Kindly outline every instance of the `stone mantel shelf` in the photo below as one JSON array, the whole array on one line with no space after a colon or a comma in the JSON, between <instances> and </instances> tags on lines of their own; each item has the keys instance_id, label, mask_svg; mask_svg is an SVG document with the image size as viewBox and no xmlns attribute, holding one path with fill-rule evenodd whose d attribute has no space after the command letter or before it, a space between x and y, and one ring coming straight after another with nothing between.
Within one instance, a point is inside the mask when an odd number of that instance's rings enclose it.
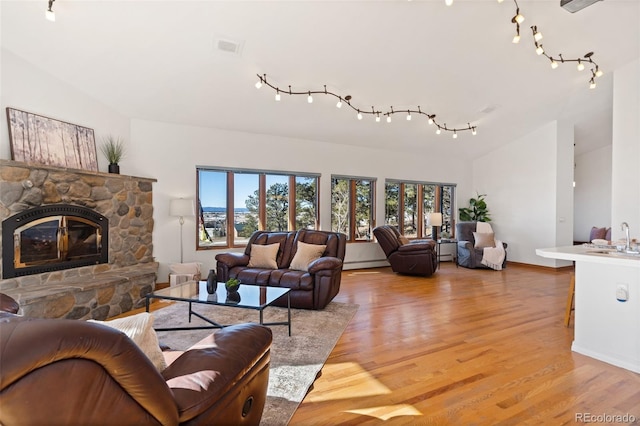
<instances>
[{"instance_id":1,"label":"stone mantel shelf","mask_svg":"<svg viewBox=\"0 0 640 426\"><path fill-rule=\"evenodd\" d=\"M0 169L3 167L10 167L33 168L44 169L53 171L66 172L84 175L99 176L113 178L119 178L125 180L135 180L151 182L157 182L157 179L153 178L141 177L118 174L107 173L98 171L99 172L80 169L68 168L45 165L37 163L33 163L10 160L0 159Z\"/></svg>"}]
</instances>

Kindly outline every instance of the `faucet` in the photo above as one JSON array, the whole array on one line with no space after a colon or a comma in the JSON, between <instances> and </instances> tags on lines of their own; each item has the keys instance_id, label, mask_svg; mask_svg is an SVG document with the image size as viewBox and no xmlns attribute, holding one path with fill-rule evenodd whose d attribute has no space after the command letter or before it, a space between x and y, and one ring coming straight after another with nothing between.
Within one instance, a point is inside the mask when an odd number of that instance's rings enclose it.
<instances>
[{"instance_id":1,"label":"faucet","mask_svg":"<svg viewBox=\"0 0 640 426\"><path fill-rule=\"evenodd\" d=\"M629 226L627 222L622 222L621 227L622 230L625 231L625 235L626 241L625 250L629 251L630 249L631 251L630 240Z\"/></svg>"}]
</instances>

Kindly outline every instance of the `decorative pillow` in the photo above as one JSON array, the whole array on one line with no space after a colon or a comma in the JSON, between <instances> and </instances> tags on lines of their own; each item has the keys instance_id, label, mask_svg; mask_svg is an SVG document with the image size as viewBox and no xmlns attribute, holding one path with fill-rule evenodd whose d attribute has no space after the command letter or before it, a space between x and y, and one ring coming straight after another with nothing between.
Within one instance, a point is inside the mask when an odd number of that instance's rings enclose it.
<instances>
[{"instance_id":1,"label":"decorative pillow","mask_svg":"<svg viewBox=\"0 0 640 426\"><path fill-rule=\"evenodd\" d=\"M475 243L474 247L476 248L495 247L494 233L483 233L473 232Z\"/></svg>"},{"instance_id":2,"label":"decorative pillow","mask_svg":"<svg viewBox=\"0 0 640 426\"><path fill-rule=\"evenodd\" d=\"M595 239L607 239L606 236L607 232L607 228L602 228L592 227L590 234L589 240L590 242L594 240Z\"/></svg>"},{"instance_id":3,"label":"decorative pillow","mask_svg":"<svg viewBox=\"0 0 640 426\"><path fill-rule=\"evenodd\" d=\"M326 248L326 245L309 244L302 242L298 242L296 252L292 261L289 268L295 270L308 271L308 265L313 261L321 257L324 252Z\"/></svg>"},{"instance_id":4,"label":"decorative pillow","mask_svg":"<svg viewBox=\"0 0 640 426\"><path fill-rule=\"evenodd\" d=\"M153 327L154 318L148 311L134 315L108 321L89 320L87 321L105 325L120 331L127 335L142 351L152 362L158 371L162 372L167 366L158 341L157 335Z\"/></svg>"},{"instance_id":5,"label":"decorative pillow","mask_svg":"<svg viewBox=\"0 0 640 426\"><path fill-rule=\"evenodd\" d=\"M277 261L276 260L280 245L279 243L267 244L269 245L252 244L250 255L250 259L248 265L249 267L271 269L278 269Z\"/></svg>"},{"instance_id":6,"label":"decorative pillow","mask_svg":"<svg viewBox=\"0 0 640 426\"><path fill-rule=\"evenodd\" d=\"M611 228L609 228L611 227L607 228L605 236L605 240L610 241L611 241Z\"/></svg>"},{"instance_id":7,"label":"decorative pillow","mask_svg":"<svg viewBox=\"0 0 640 426\"><path fill-rule=\"evenodd\" d=\"M404 236L402 235L401 234L398 238L399 241L401 245L409 244L410 242L410 240Z\"/></svg>"}]
</instances>

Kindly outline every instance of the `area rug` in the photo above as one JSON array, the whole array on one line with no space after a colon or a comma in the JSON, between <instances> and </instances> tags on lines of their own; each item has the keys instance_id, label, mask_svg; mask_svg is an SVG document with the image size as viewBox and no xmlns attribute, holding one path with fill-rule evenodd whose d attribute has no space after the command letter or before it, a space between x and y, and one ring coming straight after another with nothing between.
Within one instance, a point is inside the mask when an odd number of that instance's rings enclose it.
<instances>
[{"instance_id":1,"label":"area rug","mask_svg":"<svg viewBox=\"0 0 640 426\"><path fill-rule=\"evenodd\" d=\"M279 426L288 424L295 411L312 385L338 340L357 310L359 305L337 302L333 301L323 310L319 311L292 309L292 336L288 337L288 328L284 326L271 326L273 337L269 378L268 393L261 424L267 426ZM194 305L193 310L220 323L233 324L248 322L259 323L259 312L254 310L220 306ZM154 312L154 327L159 328L183 325L188 326L207 325L195 315L189 325L188 320L188 307L186 303L177 302ZM158 332L159 341L174 350L184 350L216 330L191 330L187 331L166 331ZM273 322L286 321L286 308L269 307L264 310L264 322Z\"/></svg>"}]
</instances>

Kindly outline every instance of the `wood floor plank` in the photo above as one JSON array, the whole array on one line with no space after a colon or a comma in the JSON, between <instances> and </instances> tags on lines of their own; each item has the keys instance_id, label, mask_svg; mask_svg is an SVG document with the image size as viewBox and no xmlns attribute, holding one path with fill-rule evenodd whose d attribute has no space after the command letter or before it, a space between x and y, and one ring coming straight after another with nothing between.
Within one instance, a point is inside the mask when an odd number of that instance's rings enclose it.
<instances>
[{"instance_id":1,"label":"wood floor plank","mask_svg":"<svg viewBox=\"0 0 640 426\"><path fill-rule=\"evenodd\" d=\"M335 300L360 304L359 309L329 357L321 375L292 418L291 425L324 425L433 424L452 425L577 424L576 415L581 413L627 415L640 425L640 375L572 352L573 326L565 327L563 321L571 271L511 264L504 271L470 270L445 262L434 276L427 278L396 275L388 268L343 272L341 291Z\"/></svg>"}]
</instances>

